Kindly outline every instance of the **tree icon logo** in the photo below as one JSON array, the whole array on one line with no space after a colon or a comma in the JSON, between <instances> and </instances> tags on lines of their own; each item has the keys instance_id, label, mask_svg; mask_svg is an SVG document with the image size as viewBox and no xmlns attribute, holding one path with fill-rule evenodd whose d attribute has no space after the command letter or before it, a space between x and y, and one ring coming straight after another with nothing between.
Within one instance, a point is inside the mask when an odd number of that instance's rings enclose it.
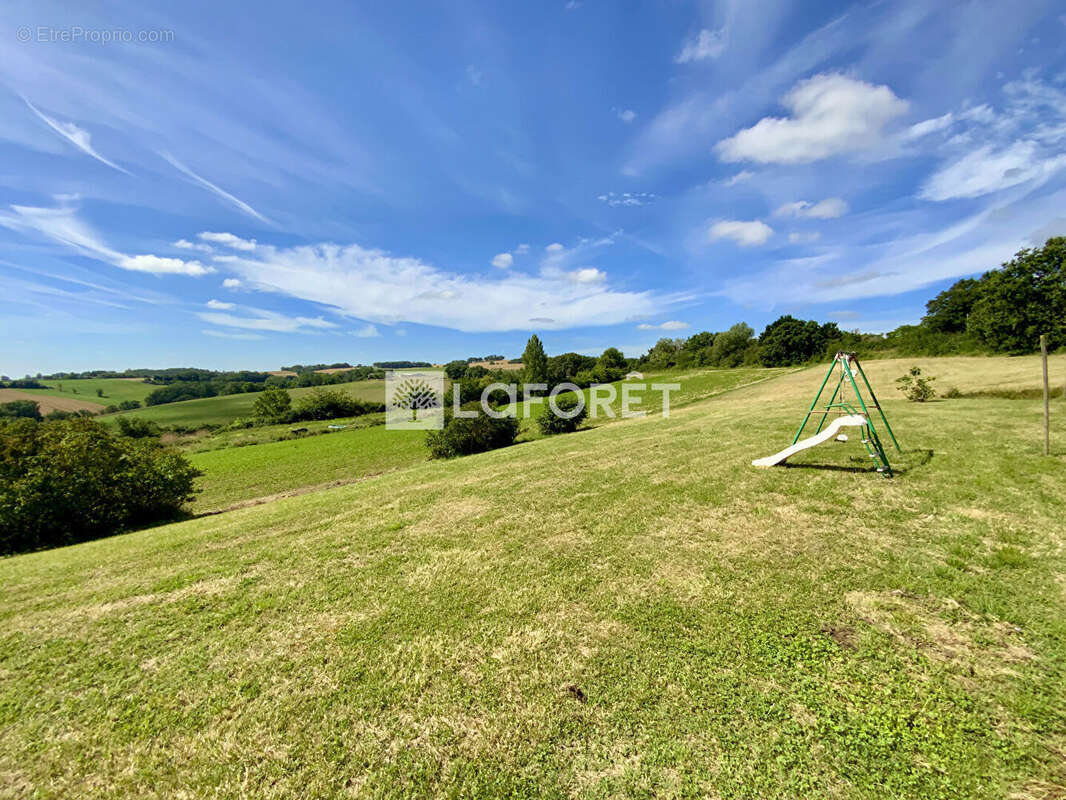
<instances>
[{"instance_id":1,"label":"tree icon logo","mask_svg":"<svg viewBox=\"0 0 1066 800\"><path fill-rule=\"evenodd\" d=\"M443 408L444 388L444 371L401 371L391 370L386 372L386 428L391 429L424 430L442 429L444 420Z\"/></svg>"}]
</instances>

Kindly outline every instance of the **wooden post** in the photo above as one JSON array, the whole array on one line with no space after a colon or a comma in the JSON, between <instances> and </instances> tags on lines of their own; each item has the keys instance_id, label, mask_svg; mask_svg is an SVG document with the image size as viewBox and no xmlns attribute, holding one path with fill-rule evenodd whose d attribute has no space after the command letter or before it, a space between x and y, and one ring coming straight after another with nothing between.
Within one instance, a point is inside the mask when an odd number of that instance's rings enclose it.
<instances>
[{"instance_id":1,"label":"wooden post","mask_svg":"<svg viewBox=\"0 0 1066 800\"><path fill-rule=\"evenodd\" d=\"M1040 337L1040 344L1042 360L1043 380L1044 424L1044 441L1043 452L1045 456L1049 455L1050 434L1049 433L1049 393L1048 370L1048 359L1046 335L1042 334Z\"/></svg>"}]
</instances>

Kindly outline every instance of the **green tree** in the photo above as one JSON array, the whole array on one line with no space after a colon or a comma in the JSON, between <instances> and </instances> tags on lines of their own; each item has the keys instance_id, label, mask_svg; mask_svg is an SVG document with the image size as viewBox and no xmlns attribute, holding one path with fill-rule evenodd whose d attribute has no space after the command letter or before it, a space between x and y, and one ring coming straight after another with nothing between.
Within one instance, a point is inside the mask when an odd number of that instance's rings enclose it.
<instances>
[{"instance_id":1,"label":"green tree","mask_svg":"<svg viewBox=\"0 0 1066 800\"><path fill-rule=\"evenodd\" d=\"M829 342L838 340L843 336L835 323L820 324L813 320L800 320L786 314L768 325L759 339L759 360L765 366L785 366L803 363L817 356L823 355Z\"/></svg>"},{"instance_id":2,"label":"green tree","mask_svg":"<svg viewBox=\"0 0 1066 800\"><path fill-rule=\"evenodd\" d=\"M922 318L922 324L931 330L941 333L961 333L966 330L968 317L981 294L982 282L976 279L967 278L958 281L926 303L927 314Z\"/></svg>"},{"instance_id":3,"label":"green tree","mask_svg":"<svg viewBox=\"0 0 1066 800\"><path fill-rule=\"evenodd\" d=\"M753 345L754 330L745 323L741 322L734 325L726 331L716 335L711 354L711 362L715 365L721 367L734 367L739 366L744 362L745 354Z\"/></svg>"},{"instance_id":4,"label":"green tree","mask_svg":"<svg viewBox=\"0 0 1066 800\"><path fill-rule=\"evenodd\" d=\"M546 383L548 378L548 360L541 341L537 335L533 333L528 341L522 357L523 367L523 379L525 383Z\"/></svg>"},{"instance_id":5,"label":"green tree","mask_svg":"<svg viewBox=\"0 0 1066 800\"><path fill-rule=\"evenodd\" d=\"M1056 237L1048 240L1043 248L1022 250L1000 269L985 274L981 280L983 287L968 317L967 329L980 343L997 352L1022 353L1034 351L1041 334L1047 334L1049 346L1053 348L1066 344L1066 237Z\"/></svg>"},{"instance_id":6,"label":"green tree","mask_svg":"<svg viewBox=\"0 0 1066 800\"><path fill-rule=\"evenodd\" d=\"M272 385L260 393L253 404L252 413L259 420L270 422L276 422L283 421L289 414L291 407L291 398L287 390Z\"/></svg>"}]
</instances>

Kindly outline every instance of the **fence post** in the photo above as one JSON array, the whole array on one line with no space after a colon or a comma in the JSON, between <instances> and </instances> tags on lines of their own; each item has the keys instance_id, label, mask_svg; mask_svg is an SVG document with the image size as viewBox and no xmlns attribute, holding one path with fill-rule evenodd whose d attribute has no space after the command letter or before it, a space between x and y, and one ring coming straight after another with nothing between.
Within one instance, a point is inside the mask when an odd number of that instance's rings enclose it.
<instances>
[{"instance_id":1,"label":"fence post","mask_svg":"<svg viewBox=\"0 0 1066 800\"><path fill-rule=\"evenodd\" d=\"M1044 437L1043 454L1048 457L1050 448L1049 419L1049 393L1048 370L1048 359L1046 335L1042 334L1040 337L1040 343L1042 362L1043 382L1044 428Z\"/></svg>"}]
</instances>

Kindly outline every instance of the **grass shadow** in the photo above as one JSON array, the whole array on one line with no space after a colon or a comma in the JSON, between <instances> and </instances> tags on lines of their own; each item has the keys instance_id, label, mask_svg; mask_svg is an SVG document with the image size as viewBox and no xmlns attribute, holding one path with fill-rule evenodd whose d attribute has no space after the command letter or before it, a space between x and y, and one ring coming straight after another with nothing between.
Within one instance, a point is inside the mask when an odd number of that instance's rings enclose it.
<instances>
[{"instance_id":1,"label":"grass shadow","mask_svg":"<svg viewBox=\"0 0 1066 800\"><path fill-rule=\"evenodd\" d=\"M907 463L901 465L893 461L894 450L887 452L894 476L904 476L915 469L926 466L932 459L935 452L931 449L916 448L902 452ZM785 463L778 466L795 469L807 469L851 473L876 473L876 468L871 465L857 466L817 463Z\"/></svg>"}]
</instances>

